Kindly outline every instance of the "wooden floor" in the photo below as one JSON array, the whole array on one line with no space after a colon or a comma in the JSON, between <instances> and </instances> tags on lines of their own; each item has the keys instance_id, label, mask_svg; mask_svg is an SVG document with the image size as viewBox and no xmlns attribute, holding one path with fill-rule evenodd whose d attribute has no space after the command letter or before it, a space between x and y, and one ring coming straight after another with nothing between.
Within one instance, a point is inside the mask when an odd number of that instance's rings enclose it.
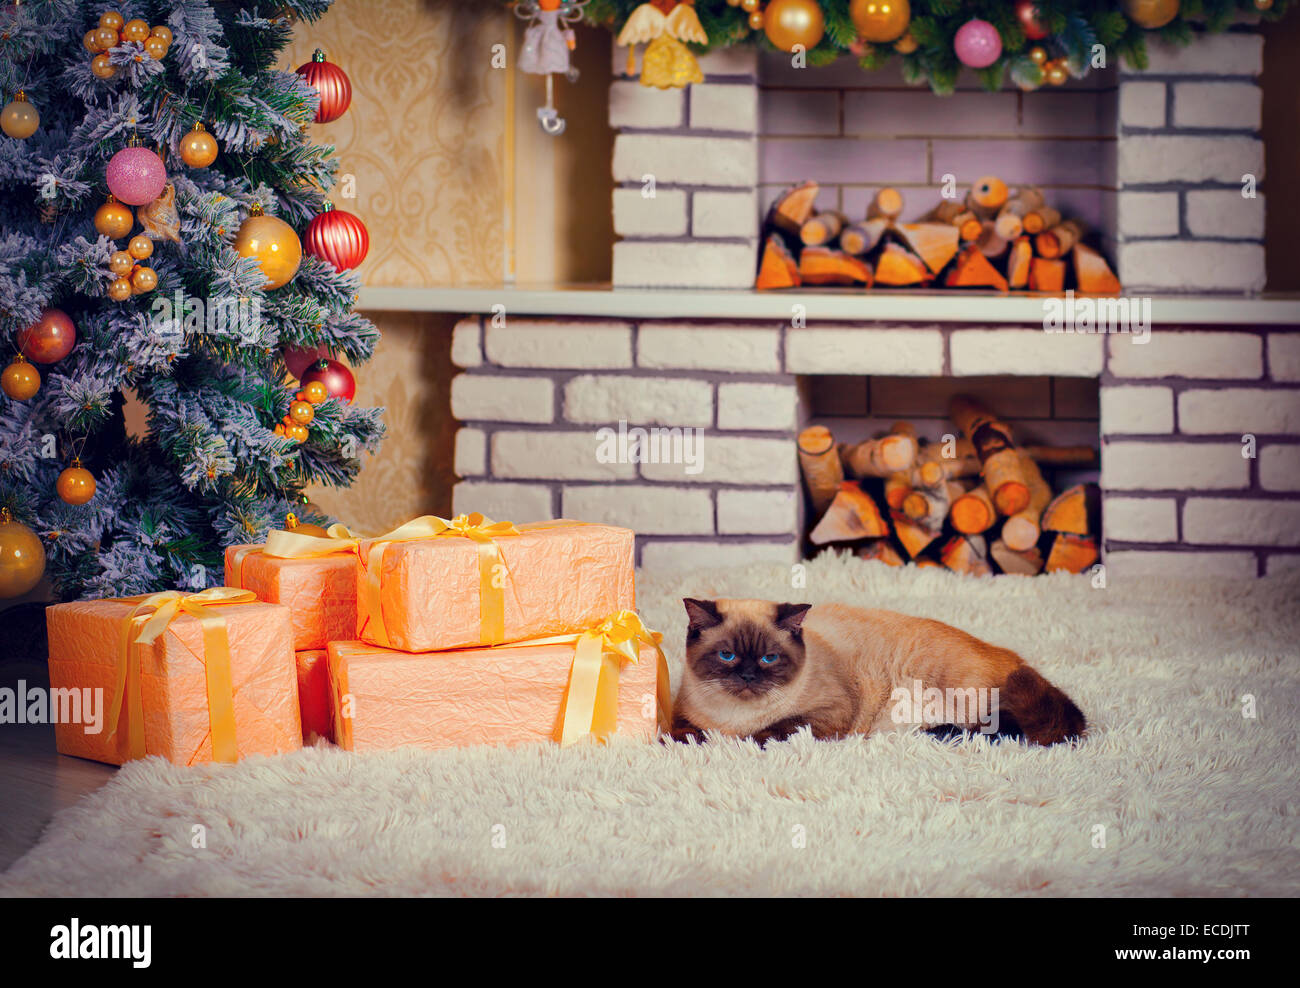
<instances>
[{"instance_id":1,"label":"wooden floor","mask_svg":"<svg viewBox=\"0 0 1300 988\"><path fill-rule=\"evenodd\" d=\"M0 871L4 870L37 843L45 827L55 813L109 781L117 767L56 754L52 725L0 724ZM15 688L21 680L28 686L48 687L48 675L45 662L25 659L0 661L0 687Z\"/></svg>"}]
</instances>

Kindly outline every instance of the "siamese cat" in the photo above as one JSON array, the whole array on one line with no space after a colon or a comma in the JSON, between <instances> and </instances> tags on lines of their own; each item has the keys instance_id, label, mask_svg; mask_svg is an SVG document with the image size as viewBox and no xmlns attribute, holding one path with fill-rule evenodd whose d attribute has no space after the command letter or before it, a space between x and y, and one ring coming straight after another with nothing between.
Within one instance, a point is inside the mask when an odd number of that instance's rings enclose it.
<instances>
[{"instance_id":1,"label":"siamese cat","mask_svg":"<svg viewBox=\"0 0 1300 988\"><path fill-rule=\"evenodd\" d=\"M967 730L1022 738L1044 746L1083 736L1086 718L1073 702L1016 654L938 621L839 604L814 605L747 600L684 600L689 624L683 679L676 699L673 736L681 740L710 730L763 742L786 739L806 724L815 738L828 739L918 725L933 731Z\"/></svg>"}]
</instances>

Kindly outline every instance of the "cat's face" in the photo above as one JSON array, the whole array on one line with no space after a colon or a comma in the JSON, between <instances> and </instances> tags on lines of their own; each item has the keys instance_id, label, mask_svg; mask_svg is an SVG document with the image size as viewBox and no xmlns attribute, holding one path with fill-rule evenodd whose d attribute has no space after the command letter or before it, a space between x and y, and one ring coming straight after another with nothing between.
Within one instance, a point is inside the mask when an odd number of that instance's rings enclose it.
<instances>
[{"instance_id":1,"label":"cat's face","mask_svg":"<svg viewBox=\"0 0 1300 988\"><path fill-rule=\"evenodd\" d=\"M689 621L686 648L686 662L696 681L705 689L715 689L740 701L759 699L791 683L799 674L806 660L801 628L803 618L812 605L733 600L711 601L684 598Z\"/></svg>"}]
</instances>

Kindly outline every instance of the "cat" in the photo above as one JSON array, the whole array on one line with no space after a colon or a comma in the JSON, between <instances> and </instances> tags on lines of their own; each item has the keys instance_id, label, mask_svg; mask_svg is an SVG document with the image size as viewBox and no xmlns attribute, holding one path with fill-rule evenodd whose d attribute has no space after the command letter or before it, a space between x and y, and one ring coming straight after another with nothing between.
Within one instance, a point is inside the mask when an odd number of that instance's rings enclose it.
<instances>
[{"instance_id":1,"label":"cat","mask_svg":"<svg viewBox=\"0 0 1300 988\"><path fill-rule=\"evenodd\" d=\"M917 723L933 731L978 730L1047 745L1082 737L1088 725L1079 707L1016 654L938 621L840 604L811 605L749 600L703 600L684 598L689 621L683 677L675 703L673 737L684 740L710 730L758 741L784 740L806 725L816 739L831 739L892 729Z\"/></svg>"}]
</instances>

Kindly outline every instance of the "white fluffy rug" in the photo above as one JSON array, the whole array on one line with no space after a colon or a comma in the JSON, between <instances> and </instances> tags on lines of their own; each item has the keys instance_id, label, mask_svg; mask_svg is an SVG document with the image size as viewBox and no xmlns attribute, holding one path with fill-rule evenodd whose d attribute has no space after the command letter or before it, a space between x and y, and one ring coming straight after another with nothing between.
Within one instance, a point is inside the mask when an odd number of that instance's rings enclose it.
<instances>
[{"instance_id":1,"label":"white fluffy rug","mask_svg":"<svg viewBox=\"0 0 1300 988\"><path fill-rule=\"evenodd\" d=\"M559 894L1152 895L1295 895L1300 892L1296 710L1300 700L1300 581L1295 575L1250 582L1149 580L1097 590L1081 577L971 579L933 570L896 570L854 559L822 558L809 566L806 591L789 590L790 571L775 567L643 579L639 591L647 622L666 631L670 661L679 662L685 623L679 596L746 596L865 603L943 619L1020 652L1083 706L1093 728L1082 747L1035 748L980 739L944 744L917 733L824 743L802 736L767 748L728 740L697 746L614 745L432 753L401 751L359 757L325 747L233 766L180 769L155 759L128 765L105 787L57 816L41 843L0 879L0 893L24 895L555 895ZM1256 697L1257 719L1242 717L1242 694ZM206 848L193 848L195 826L205 828Z\"/></svg>"}]
</instances>

